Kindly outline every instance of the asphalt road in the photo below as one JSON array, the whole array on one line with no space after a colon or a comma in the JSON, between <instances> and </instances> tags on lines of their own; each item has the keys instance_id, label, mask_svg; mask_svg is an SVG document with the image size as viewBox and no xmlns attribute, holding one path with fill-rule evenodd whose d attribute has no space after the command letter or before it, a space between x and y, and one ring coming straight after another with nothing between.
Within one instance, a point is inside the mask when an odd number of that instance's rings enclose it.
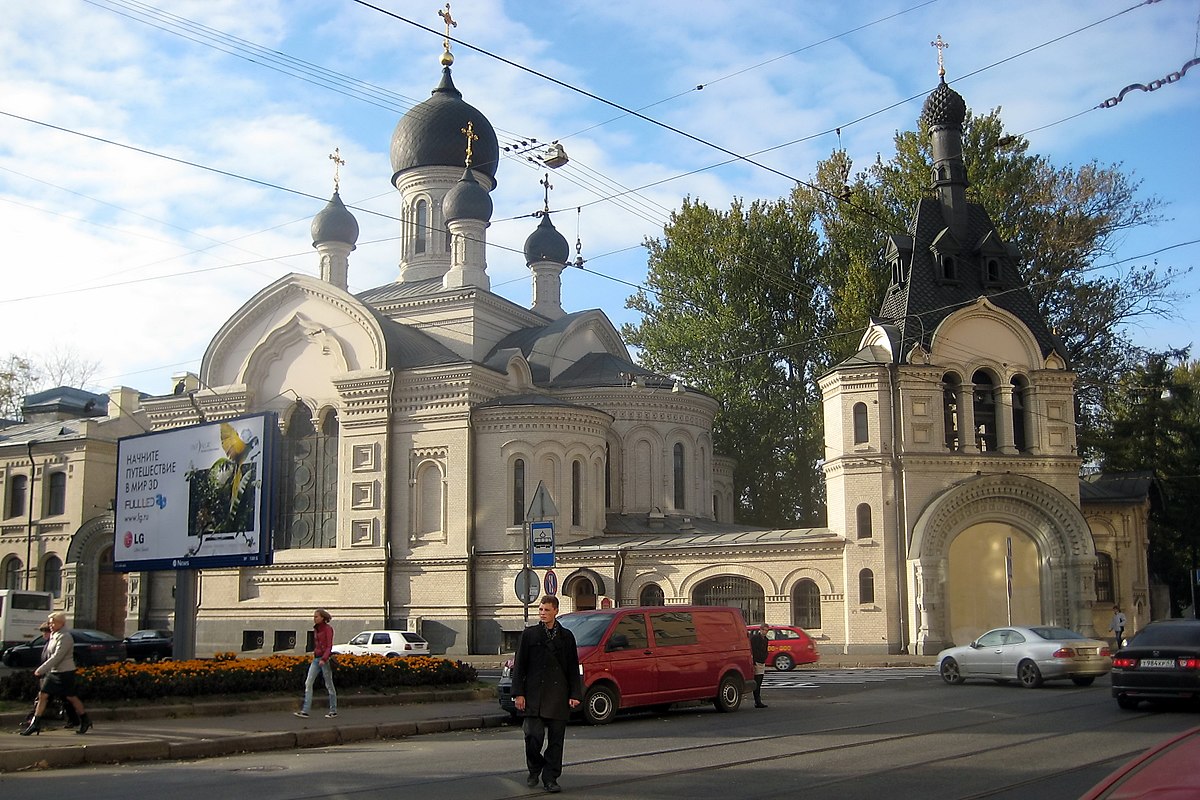
<instances>
[{"instance_id":1,"label":"asphalt road","mask_svg":"<svg viewBox=\"0 0 1200 800\"><path fill-rule=\"evenodd\" d=\"M1121 712L1110 697L1107 678L1086 689L1055 683L1038 690L986 683L946 686L927 669L807 674L793 687L779 682L800 676L782 673L763 690L770 707L723 714L701 705L660 714L633 714L606 726L571 725L568 732L564 794L596 800L634 800L681 797L747 800L800 796L808 800L964 800L978 798L1034 800L1076 798L1121 764L1160 741L1200 723L1200 714L1187 710ZM0 792L11 798L53 797L57 800L112 800L151 795L183 800L254 796L255 800L441 798L480 800L543 795L525 787L520 729L504 728L356 743L331 748L264 753L191 762L156 762L0 776Z\"/></svg>"}]
</instances>

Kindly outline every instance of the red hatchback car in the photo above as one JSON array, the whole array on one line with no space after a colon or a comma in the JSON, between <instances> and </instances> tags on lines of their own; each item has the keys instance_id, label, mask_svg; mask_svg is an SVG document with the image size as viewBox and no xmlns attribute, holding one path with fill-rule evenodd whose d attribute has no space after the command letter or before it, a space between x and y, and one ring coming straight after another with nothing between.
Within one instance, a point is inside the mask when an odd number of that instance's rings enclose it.
<instances>
[{"instance_id":1,"label":"red hatchback car","mask_svg":"<svg viewBox=\"0 0 1200 800\"><path fill-rule=\"evenodd\" d=\"M819 656L814 641L803 629L793 626L771 625L768 631L768 658L767 665L781 671L791 670L796 664L806 664L819 662ZM756 630L758 626L747 626L748 633Z\"/></svg>"}]
</instances>

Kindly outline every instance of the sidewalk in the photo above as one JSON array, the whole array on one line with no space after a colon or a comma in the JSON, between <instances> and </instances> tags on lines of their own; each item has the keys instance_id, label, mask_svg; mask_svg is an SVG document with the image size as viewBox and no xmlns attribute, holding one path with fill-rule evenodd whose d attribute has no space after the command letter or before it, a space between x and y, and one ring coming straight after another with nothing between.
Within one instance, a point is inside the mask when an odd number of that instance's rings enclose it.
<instances>
[{"instance_id":1,"label":"sidewalk","mask_svg":"<svg viewBox=\"0 0 1200 800\"><path fill-rule=\"evenodd\" d=\"M96 726L82 737L57 722L39 735L24 737L15 735L26 712L0 714L0 772L141 760L205 758L243 752L330 746L361 740L393 738L448 731L500 726L509 716L499 708L494 688L416 691L399 695L339 693L339 717L324 719L326 696L317 692L310 719L299 719L291 713L298 709L299 697L239 702L218 700L172 705L154 705L116 709L90 704L88 711ZM821 669L934 666L933 656L823 656L820 664L797 667L797 671ZM507 656L471 656L469 662L479 670L499 669Z\"/></svg>"}]
</instances>

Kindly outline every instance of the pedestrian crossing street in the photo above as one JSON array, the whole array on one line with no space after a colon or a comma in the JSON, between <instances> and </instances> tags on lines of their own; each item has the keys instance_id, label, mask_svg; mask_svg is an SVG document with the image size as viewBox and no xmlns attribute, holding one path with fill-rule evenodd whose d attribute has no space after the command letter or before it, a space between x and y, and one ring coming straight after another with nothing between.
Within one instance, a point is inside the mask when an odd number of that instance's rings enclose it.
<instances>
[{"instance_id":1,"label":"pedestrian crossing street","mask_svg":"<svg viewBox=\"0 0 1200 800\"><path fill-rule=\"evenodd\" d=\"M823 670L807 670L797 669L786 672L770 670L765 674L764 690L785 688L810 689L833 685L853 685L918 678L937 677L937 670L931 667L919 667L915 668L874 668Z\"/></svg>"}]
</instances>

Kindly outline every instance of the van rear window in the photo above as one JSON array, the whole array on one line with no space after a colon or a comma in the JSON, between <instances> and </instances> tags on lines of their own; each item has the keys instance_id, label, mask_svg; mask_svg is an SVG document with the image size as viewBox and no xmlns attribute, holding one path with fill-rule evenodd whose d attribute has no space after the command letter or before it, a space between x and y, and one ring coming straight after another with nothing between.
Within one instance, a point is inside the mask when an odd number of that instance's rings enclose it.
<instances>
[{"instance_id":1,"label":"van rear window","mask_svg":"<svg viewBox=\"0 0 1200 800\"><path fill-rule=\"evenodd\" d=\"M656 644L660 646L693 645L697 643L698 639L692 614L688 612L665 612L650 614L651 623L654 633Z\"/></svg>"},{"instance_id":2,"label":"van rear window","mask_svg":"<svg viewBox=\"0 0 1200 800\"><path fill-rule=\"evenodd\" d=\"M51 607L51 599L49 595L28 593L17 593L10 594L11 607L15 609L49 611Z\"/></svg>"}]
</instances>

